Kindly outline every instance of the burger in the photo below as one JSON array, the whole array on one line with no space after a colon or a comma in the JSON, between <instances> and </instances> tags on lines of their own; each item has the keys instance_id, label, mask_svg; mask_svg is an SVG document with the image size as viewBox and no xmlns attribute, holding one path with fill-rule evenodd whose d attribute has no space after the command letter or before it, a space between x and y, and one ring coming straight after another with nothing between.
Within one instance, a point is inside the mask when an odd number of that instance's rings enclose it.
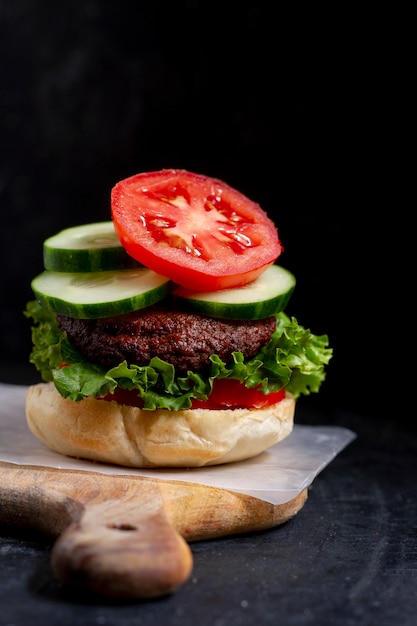
<instances>
[{"instance_id":1,"label":"burger","mask_svg":"<svg viewBox=\"0 0 417 626\"><path fill-rule=\"evenodd\" d=\"M302 395L318 392L332 354L327 335L315 335L285 311L296 284L294 275L276 262L283 250L276 226L259 205L222 181L184 170L169 169L138 174L117 182L110 193L111 214L106 221L70 227L46 239L43 245L44 271L30 283L35 297L28 303L24 314L31 320L32 344L30 359L39 372L42 381L27 388L26 415L29 428L46 446L63 455L137 468L198 467L250 459L288 436L293 429L296 400Z\"/></svg>"}]
</instances>

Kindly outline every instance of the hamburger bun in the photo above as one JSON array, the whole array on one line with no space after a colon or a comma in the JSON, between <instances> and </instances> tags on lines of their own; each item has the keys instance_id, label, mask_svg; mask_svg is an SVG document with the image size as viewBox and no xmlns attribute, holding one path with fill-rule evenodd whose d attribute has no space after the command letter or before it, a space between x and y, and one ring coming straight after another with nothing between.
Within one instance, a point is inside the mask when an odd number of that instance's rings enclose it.
<instances>
[{"instance_id":1,"label":"hamburger bun","mask_svg":"<svg viewBox=\"0 0 417 626\"><path fill-rule=\"evenodd\" d=\"M227 409L223 410L193 409L174 411L159 409L150 411L109 401L87 398L79 402L63 398L52 383L39 383L29 387L26 399L26 416L28 425L33 434L49 448L63 455L137 468L175 467L179 468L207 466L244 460L253 457L288 436L292 430L295 408L295 398L289 393L277 404L258 409Z\"/></svg>"}]
</instances>

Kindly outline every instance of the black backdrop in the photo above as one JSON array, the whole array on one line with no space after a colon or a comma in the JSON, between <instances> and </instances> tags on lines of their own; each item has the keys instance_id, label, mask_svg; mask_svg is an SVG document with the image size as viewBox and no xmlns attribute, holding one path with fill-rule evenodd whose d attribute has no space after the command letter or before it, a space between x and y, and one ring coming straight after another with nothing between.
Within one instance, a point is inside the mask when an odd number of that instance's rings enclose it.
<instances>
[{"instance_id":1,"label":"black backdrop","mask_svg":"<svg viewBox=\"0 0 417 626\"><path fill-rule=\"evenodd\" d=\"M314 407L356 408L361 412L378 412L384 405L380 392L382 369L374 367L380 336L374 331L380 313L376 295L377 258L374 225L378 213L370 180L380 115L373 94L383 63L378 61L378 49L367 50L370 24L364 25L363 16L309 13L300 7L285 15L268 2L138 1L0 0L0 87L1 127L0 198L1 213L0 248L2 274L1 299L1 356L3 377L28 361L31 334L22 310L31 296L30 281L42 268L42 241L64 227L110 218L109 193L116 181L141 171L179 167L221 178L260 203L276 223L285 249L279 262L297 275L297 286L287 311L317 334L327 333L335 352L321 393L302 400ZM384 393L390 388L388 376L383 383Z\"/></svg>"}]
</instances>

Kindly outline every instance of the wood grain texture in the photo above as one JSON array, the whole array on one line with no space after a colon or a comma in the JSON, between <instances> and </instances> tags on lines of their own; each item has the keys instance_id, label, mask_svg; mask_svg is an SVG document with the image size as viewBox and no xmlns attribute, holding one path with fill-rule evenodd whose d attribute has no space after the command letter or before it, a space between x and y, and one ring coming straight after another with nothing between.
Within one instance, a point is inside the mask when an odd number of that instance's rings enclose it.
<instances>
[{"instance_id":1,"label":"wood grain texture","mask_svg":"<svg viewBox=\"0 0 417 626\"><path fill-rule=\"evenodd\" d=\"M289 520L301 509L307 497L307 489L303 490L296 498L282 505L274 505L246 495L195 483L159 480L127 475L109 475L96 472L62 470L40 467L30 467L0 463L0 524L35 530L56 538L51 555L51 565L58 579L65 585L87 589L103 595L120 598L148 598L162 596L174 591L187 580L192 570L192 555L188 542L272 528Z\"/></svg>"}]
</instances>

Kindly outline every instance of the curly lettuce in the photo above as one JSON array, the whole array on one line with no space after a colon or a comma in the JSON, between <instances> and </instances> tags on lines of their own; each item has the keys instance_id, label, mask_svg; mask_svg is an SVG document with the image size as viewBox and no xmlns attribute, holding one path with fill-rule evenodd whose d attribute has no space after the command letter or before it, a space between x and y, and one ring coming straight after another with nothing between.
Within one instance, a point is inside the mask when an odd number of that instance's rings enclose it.
<instances>
[{"instance_id":1,"label":"curly lettuce","mask_svg":"<svg viewBox=\"0 0 417 626\"><path fill-rule=\"evenodd\" d=\"M65 333L59 329L55 314L41 306L37 301L30 301L23 314L32 320L32 349L29 360L36 368L45 382L53 382L61 395L74 401L80 401L86 397L103 397L114 392L116 388L136 390L142 400L146 411L161 408L176 410L190 408L193 399L206 400L210 394L215 378L235 378L249 388L257 387L266 394L285 388L296 397L318 391L325 378L325 368L333 355L326 335L316 336L299 324L296 319L281 312L276 315L277 320L276 329L269 342L253 358L244 359L242 352L234 352L232 363L226 363L216 355L212 355L210 367L204 375L190 370L184 375L177 372L174 366L157 357L152 358L147 366L140 366L123 362L108 370L85 359L70 343Z\"/></svg>"}]
</instances>

